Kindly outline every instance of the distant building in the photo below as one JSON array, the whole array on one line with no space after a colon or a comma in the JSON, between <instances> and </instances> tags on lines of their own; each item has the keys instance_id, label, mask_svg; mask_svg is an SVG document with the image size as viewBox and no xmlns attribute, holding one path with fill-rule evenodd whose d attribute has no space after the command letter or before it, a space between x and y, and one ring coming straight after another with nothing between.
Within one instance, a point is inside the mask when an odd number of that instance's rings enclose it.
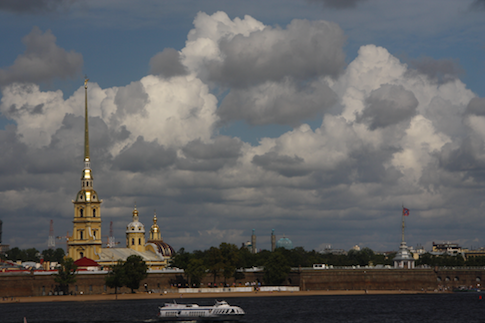
<instances>
[{"instance_id":1,"label":"distant building","mask_svg":"<svg viewBox=\"0 0 485 323\"><path fill-rule=\"evenodd\" d=\"M284 248L289 250L293 249L293 244L291 240L285 237L284 237L280 239L276 242L276 248Z\"/></svg>"},{"instance_id":2,"label":"distant building","mask_svg":"<svg viewBox=\"0 0 485 323\"><path fill-rule=\"evenodd\" d=\"M467 249L462 248L456 243L450 243L450 242L439 244L433 242L432 252L435 253L440 254L444 254L453 255L462 254L467 251L469 250Z\"/></svg>"}]
</instances>

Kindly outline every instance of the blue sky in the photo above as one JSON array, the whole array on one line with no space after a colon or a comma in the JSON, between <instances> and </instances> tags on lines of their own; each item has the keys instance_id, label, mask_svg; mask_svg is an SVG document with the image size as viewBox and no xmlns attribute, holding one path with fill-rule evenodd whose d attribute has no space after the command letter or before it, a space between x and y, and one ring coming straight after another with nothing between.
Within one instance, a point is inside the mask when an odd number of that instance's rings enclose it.
<instances>
[{"instance_id":1,"label":"blue sky","mask_svg":"<svg viewBox=\"0 0 485 323\"><path fill-rule=\"evenodd\" d=\"M294 245L319 250L328 244L345 250L357 244L377 250L397 250L400 240L400 213L402 204L411 209L407 232L408 245L430 247L432 242L455 241L467 247L483 246L481 216L485 158L485 89L482 81L485 70L485 2L444 0L416 1L352 0L214 1L100 1L26 0L0 3L0 91L0 134L4 152L0 158L0 212L4 227L3 242L12 246L46 248L50 219L54 219L56 236L72 230L73 207L70 202L77 192L82 164L82 120L84 74L89 78L93 170L97 192L103 199L103 235L107 234L110 220L114 223L116 240L124 241L124 226L131 221L131 211L136 200L141 220L148 229L155 209L165 241L177 248L202 249L224 242L239 244L248 240L253 227L258 235L258 248L269 248L270 229L293 240Z\"/></svg>"}]
</instances>

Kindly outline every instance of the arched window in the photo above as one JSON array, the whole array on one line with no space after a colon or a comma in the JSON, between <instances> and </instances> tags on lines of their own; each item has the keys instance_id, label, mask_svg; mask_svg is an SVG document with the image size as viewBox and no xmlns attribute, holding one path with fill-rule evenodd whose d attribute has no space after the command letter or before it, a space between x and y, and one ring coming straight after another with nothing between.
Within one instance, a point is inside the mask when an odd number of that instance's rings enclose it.
<instances>
[{"instance_id":1,"label":"arched window","mask_svg":"<svg viewBox=\"0 0 485 323\"><path fill-rule=\"evenodd\" d=\"M81 207L80 212L80 217L83 217L83 210Z\"/></svg>"},{"instance_id":2,"label":"arched window","mask_svg":"<svg viewBox=\"0 0 485 323\"><path fill-rule=\"evenodd\" d=\"M80 252L80 258L83 258L84 257L84 253L82 252Z\"/></svg>"},{"instance_id":3,"label":"arched window","mask_svg":"<svg viewBox=\"0 0 485 323\"><path fill-rule=\"evenodd\" d=\"M141 239L140 237L138 243L139 241L139 245L141 245Z\"/></svg>"},{"instance_id":4,"label":"arched window","mask_svg":"<svg viewBox=\"0 0 485 323\"><path fill-rule=\"evenodd\" d=\"M96 209L93 209L93 217L96 217Z\"/></svg>"},{"instance_id":5,"label":"arched window","mask_svg":"<svg viewBox=\"0 0 485 323\"><path fill-rule=\"evenodd\" d=\"M93 238L96 239L96 230L93 230Z\"/></svg>"},{"instance_id":6,"label":"arched window","mask_svg":"<svg viewBox=\"0 0 485 323\"><path fill-rule=\"evenodd\" d=\"M80 239L83 240L83 231L81 230L79 231L80 237Z\"/></svg>"}]
</instances>

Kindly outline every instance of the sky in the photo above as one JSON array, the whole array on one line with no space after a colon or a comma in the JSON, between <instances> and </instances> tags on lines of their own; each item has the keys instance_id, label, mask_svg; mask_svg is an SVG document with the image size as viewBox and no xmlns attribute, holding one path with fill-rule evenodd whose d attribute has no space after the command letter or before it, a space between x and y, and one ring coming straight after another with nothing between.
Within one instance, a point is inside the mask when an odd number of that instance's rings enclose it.
<instances>
[{"instance_id":1,"label":"sky","mask_svg":"<svg viewBox=\"0 0 485 323\"><path fill-rule=\"evenodd\" d=\"M469 248L485 247L483 212L485 183L485 0L264 0L146 0L142 2L121 0L5 0L0 1L0 219L3 223L2 243L12 247L46 249L51 218L58 247L65 247L65 235L72 233L74 210L72 201L81 188L84 136L84 77L89 78L88 90L91 161L96 192L103 200L101 208L103 242L107 240L111 221L116 240L124 247L126 225L131 221L135 203L147 233L156 212L164 241L176 249L201 250L227 242L241 246L255 229L258 249L270 249L270 235L273 228L278 239L287 236L295 246L318 251L328 247L347 250L356 245L379 251L398 250L401 238L402 206L410 209L405 235L408 246L431 248L432 243L453 242Z\"/></svg>"}]
</instances>

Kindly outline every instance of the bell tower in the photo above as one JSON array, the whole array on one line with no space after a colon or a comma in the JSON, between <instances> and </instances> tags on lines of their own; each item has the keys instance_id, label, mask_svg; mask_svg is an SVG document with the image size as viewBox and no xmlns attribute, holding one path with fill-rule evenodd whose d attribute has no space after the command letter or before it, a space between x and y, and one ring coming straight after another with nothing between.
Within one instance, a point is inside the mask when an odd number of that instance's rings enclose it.
<instances>
[{"instance_id":1,"label":"bell tower","mask_svg":"<svg viewBox=\"0 0 485 323\"><path fill-rule=\"evenodd\" d=\"M85 118L84 163L81 179L81 189L77 194L76 199L72 201L74 205L73 233L68 242L68 257L76 260L85 257L95 260L99 259L99 251L102 246L101 233L101 217L100 206L102 202L93 187L93 178L90 164L89 141L88 112L87 85L88 79L85 79L84 85L85 89Z\"/></svg>"}]
</instances>

